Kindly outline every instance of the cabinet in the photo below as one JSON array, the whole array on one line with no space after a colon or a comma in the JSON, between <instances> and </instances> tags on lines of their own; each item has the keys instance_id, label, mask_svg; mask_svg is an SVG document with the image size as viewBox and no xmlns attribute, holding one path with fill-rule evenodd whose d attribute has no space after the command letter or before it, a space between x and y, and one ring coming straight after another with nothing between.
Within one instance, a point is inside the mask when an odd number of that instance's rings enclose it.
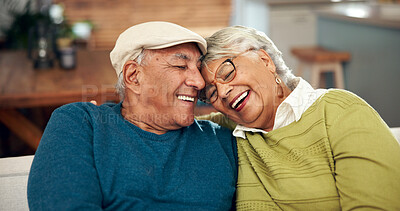
<instances>
[{"instance_id":1,"label":"cabinet","mask_svg":"<svg viewBox=\"0 0 400 211\"><path fill-rule=\"evenodd\" d=\"M270 8L269 32L269 36L273 41L278 48L283 54L284 59L289 68L293 70L296 75L295 71L297 64L296 59L291 55L290 50L292 47L299 46L305 46L316 45L317 41L317 33L316 24L317 20L316 16L314 12L314 8L310 6L298 5L293 5L275 6L271 5Z\"/></svg>"}]
</instances>

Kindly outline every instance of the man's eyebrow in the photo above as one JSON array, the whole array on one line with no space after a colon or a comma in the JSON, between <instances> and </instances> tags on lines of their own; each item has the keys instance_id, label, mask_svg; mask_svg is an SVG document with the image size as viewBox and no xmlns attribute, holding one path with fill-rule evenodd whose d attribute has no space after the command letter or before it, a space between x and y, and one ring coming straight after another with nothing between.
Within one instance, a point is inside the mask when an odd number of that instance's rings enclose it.
<instances>
[{"instance_id":1,"label":"man's eyebrow","mask_svg":"<svg viewBox=\"0 0 400 211\"><path fill-rule=\"evenodd\" d=\"M177 53L175 54L174 55L174 59L182 59L187 61L191 59L191 57L185 54L181 53ZM203 57L201 54L197 59L196 62L201 62Z\"/></svg>"},{"instance_id":2,"label":"man's eyebrow","mask_svg":"<svg viewBox=\"0 0 400 211\"><path fill-rule=\"evenodd\" d=\"M190 60L190 57L185 54L181 53L177 53L173 56L180 59L189 60Z\"/></svg>"},{"instance_id":3,"label":"man's eyebrow","mask_svg":"<svg viewBox=\"0 0 400 211\"><path fill-rule=\"evenodd\" d=\"M200 55L197 60L198 62L202 62L202 61L204 57L204 55Z\"/></svg>"}]
</instances>

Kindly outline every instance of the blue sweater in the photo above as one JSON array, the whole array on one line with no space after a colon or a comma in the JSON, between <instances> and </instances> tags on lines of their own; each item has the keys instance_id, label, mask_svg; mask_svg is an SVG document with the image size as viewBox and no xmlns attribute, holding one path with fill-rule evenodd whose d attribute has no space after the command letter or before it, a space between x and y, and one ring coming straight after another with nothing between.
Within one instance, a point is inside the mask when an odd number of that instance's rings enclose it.
<instances>
[{"instance_id":1,"label":"blue sweater","mask_svg":"<svg viewBox=\"0 0 400 211\"><path fill-rule=\"evenodd\" d=\"M237 176L236 145L229 130L207 121L195 121L191 126L159 135L142 130L124 119L120 112L122 104L112 104L97 106L87 103L73 103L55 110L46 128L34 158L29 177L28 186L28 201L30 210L176 210L229 210L233 203Z\"/></svg>"}]
</instances>

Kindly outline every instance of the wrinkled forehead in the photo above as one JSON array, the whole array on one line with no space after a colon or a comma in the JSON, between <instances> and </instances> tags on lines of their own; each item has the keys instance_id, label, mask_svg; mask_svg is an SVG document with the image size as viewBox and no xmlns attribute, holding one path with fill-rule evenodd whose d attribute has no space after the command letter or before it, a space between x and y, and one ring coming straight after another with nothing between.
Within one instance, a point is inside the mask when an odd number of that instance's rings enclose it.
<instances>
[{"instance_id":1,"label":"wrinkled forehead","mask_svg":"<svg viewBox=\"0 0 400 211\"><path fill-rule=\"evenodd\" d=\"M153 52L168 57L173 60L183 60L192 61L190 60L197 61L195 62L200 61L201 55L200 50L197 45L198 44L192 43L186 43L182 44L162 49L154 50L153 51Z\"/></svg>"}]
</instances>

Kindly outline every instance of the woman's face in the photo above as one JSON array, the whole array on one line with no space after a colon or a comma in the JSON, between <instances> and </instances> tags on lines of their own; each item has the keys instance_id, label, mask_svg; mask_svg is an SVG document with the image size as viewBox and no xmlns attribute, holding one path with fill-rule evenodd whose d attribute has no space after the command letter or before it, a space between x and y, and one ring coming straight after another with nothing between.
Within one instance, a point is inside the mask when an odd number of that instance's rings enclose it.
<instances>
[{"instance_id":1,"label":"woman's face","mask_svg":"<svg viewBox=\"0 0 400 211\"><path fill-rule=\"evenodd\" d=\"M264 129L272 129L275 115L276 108L280 103L275 93L277 86L274 75L275 71L275 65L267 53L262 49L257 51L249 51L234 57L227 57L215 60L207 64L208 68L203 66L201 73L205 80L206 84L205 92L208 99L210 99L213 106L219 111L227 115L230 119L243 126ZM236 70L236 73L231 71Z\"/></svg>"}]
</instances>

